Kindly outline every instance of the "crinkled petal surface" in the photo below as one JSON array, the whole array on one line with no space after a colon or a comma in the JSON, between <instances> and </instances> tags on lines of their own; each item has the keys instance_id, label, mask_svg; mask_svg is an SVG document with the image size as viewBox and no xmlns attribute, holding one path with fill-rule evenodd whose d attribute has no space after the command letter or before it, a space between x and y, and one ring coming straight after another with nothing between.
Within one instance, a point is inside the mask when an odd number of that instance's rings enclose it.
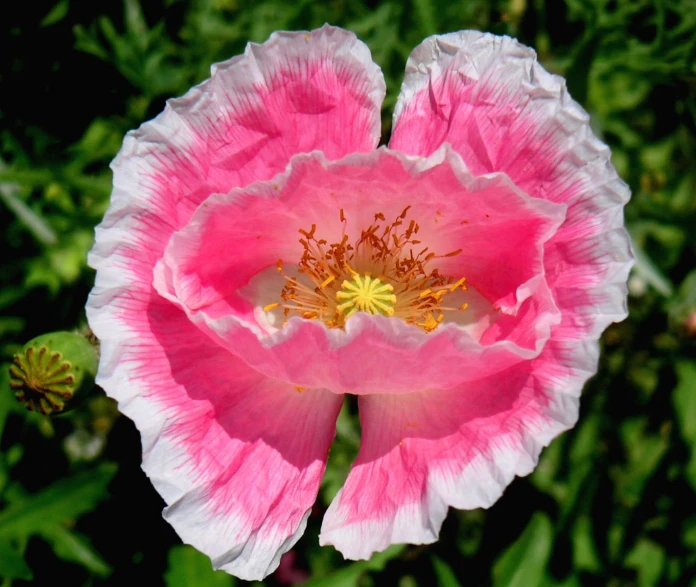
<instances>
[{"instance_id":1,"label":"crinkled petal surface","mask_svg":"<svg viewBox=\"0 0 696 587\"><path fill-rule=\"evenodd\" d=\"M332 162L317 154L296 157L284 176L206 200L185 228L174 234L156 271L155 285L159 293L180 305L202 329L253 367L267 375L302 387L328 388L338 393L408 393L418 389L450 387L462 380L472 380L537 355L548 338L551 324L558 323L558 312L543 279L543 244L557 229L566 214L564 206L530 198L517 190L500 174L474 178L447 147L429 158L411 158L385 149ZM454 257L441 259L437 266L445 275L466 276L471 285L491 302L494 323L478 339L456 324L443 325L431 334L401 320L360 314L348 320L345 330L327 328L322 322L294 318L281 330L269 335L256 320L254 306L239 294L251 277L275 266L278 259L299 261L302 250L298 229L315 224L323 237L338 241L342 237L338 209L348 218L347 234L360 235L378 212L394 219L407 206L420 227L418 238L433 251L463 250ZM260 301L262 306L280 300L281 283L272 296Z\"/></svg>"},{"instance_id":2,"label":"crinkled petal surface","mask_svg":"<svg viewBox=\"0 0 696 587\"><path fill-rule=\"evenodd\" d=\"M272 381L251 369L192 325L184 312L153 291L153 271L172 233L187 223L196 207L208 196L271 177L283 170L295 153L320 149L329 159L375 148L378 139L384 84L380 70L371 60L369 50L351 33L328 26L310 33L278 33L263 45L249 45L244 55L214 67L211 78L179 99L169 101L163 114L128 135L113 166L114 184L111 205L98 231L90 262L98 274L87 308L90 325L102 343L98 382L142 431L143 467L169 506L166 515L183 539L212 556L215 565L246 579L259 579L271 572L303 531L306 517L316 496L342 398L321 389L301 394L283 382Z\"/></svg>"},{"instance_id":3,"label":"crinkled petal surface","mask_svg":"<svg viewBox=\"0 0 696 587\"><path fill-rule=\"evenodd\" d=\"M403 396L373 395L359 398L363 445L348 480L331 505L325 517L320 540L323 544L333 544L349 558L364 559L394 543L406 542L420 544L435 541L449 506L465 509L491 506L515 476L532 472L540 447L571 424L577 401L576 397L559 395L552 405L542 392L531 385L530 362L525 362L505 370L506 383L501 384L499 374L447 390L417 392Z\"/></svg>"},{"instance_id":4,"label":"crinkled petal surface","mask_svg":"<svg viewBox=\"0 0 696 587\"><path fill-rule=\"evenodd\" d=\"M526 475L533 469L542 447L576 422L579 394L585 381L596 372L599 335L609 323L625 318L626 278L633 262L628 237L623 227L623 207L630 193L609 162L609 151L590 131L588 115L568 96L563 80L546 72L536 62L534 52L509 38L469 31L428 38L411 54L396 111L390 148L425 158L448 142L474 174L505 173L517 187L534 198L567 205L566 218L556 233L544 243L544 276L560 314L560 323L551 327L550 336L539 356L490 376L445 390L427 390L396 399L386 395L361 398L362 448L347 481L326 515L320 541L335 546L350 558L364 558L394 542L428 543L436 539L449 505L460 508L489 507L516 475Z\"/></svg>"}]
</instances>

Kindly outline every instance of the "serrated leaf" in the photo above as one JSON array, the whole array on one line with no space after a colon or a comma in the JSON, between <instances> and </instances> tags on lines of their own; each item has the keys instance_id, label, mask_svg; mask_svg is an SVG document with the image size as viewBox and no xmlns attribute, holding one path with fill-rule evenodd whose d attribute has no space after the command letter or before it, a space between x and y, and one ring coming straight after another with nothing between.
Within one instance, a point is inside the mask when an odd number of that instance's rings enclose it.
<instances>
[{"instance_id":1,"label":"serrated leaf","mask_svg":"<svg viewBox=\"0 0 696 587\"><path fill-rule=\"evenodd\" d=\"M33 577L32 571L27 565L21 553L6 542L0 540L0 577L7 579L14 579L31 580Z\"/></svg>"},{"instance_id":2,"label":"serrated leaf","mask_svg":"<svg viewBox=\"0 0 696 587\"><path fill-rule=\"evenodd\" d=\"M68 478L63 479L36 493L28 495L10 504L0 515L0 537L28 536L48 530L65 521L74 519L91 510L103 499L107 496L107 487L116 471L115 465L105 464L95 469L88 470Z\"/></svg>"},{"instance_id":3,"label":"serrated leaf","mask_svg":"<svg viewBox=\"0 0 696 587\"><path fill-rule=\"evenodd\" d=\"M496 562L493 569L494 587L534 587L540 585L544 580L546 566L552 550L553 542L553 527L546 513L536 512L521 535L503 554Z\"/></svg>"},{"instance_id":4,"label":"serrated leaf","mask_svg":"<svg viewBox=\"0 0 696 587\"><path fill-rule=\"evenodd\" d=\"M88 30L78 24L73 27L73 32L75 39L75 50L84 52L106 61L109 59L109 54L105 49L95 33L91 30Z\"/></svg>"},{"instance_id":5,"label":"serrated leaf","mask_svg":"<svg viewBox=\"0 0 696 587\"><path fill-rule=\"evenodd\" d=\"M362 575L369 571L374 571L378 572L384 569L387 562L392 559L398 557L405 548L405 545L400 544L392 546L383 552L377 553L368 561L360 561L349 565L326 576L305 582L303 587L356 587Z\"/></svg>"},{"instance_id":6,"label":"serrated leaf","mask_svg":"<svg viewBox=\"0 0 696 587\"><path fill-rule=\"evenodd\" d=\"M166 587L188 587L192 586L201 587L229 587L235 584L235 579L223 571L214 571L210 558L188 545L179 545L170 549L168 557L168 568L164 576Z\"/></svg>"},{"instance_id":7,"label":"serrated leaf","mask_svg":"<svg viewBox=\"0 0 696 587\"><path fill-rule=\"evenodd\" d=\"M103 560L101 556L94 548L88 538L78 533L69 530L62 526L57 525L42 531L41 535L53 548L54 553L63 560L70 562L76 562L96 575L102 577L106 577L111 574L112 568Z\"/></svg>"}]
</instances>

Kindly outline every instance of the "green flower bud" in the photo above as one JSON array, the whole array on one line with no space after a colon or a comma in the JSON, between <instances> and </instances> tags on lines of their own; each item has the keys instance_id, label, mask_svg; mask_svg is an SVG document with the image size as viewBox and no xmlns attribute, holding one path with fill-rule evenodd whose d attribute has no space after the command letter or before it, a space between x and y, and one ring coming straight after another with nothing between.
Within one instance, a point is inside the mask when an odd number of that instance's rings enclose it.
<instances>
[{"instance_id":1,"label":"green flower bud","mask_svg":"<svg viewBox=\"0 0 696 587\"><path fill-rule=\"evenodd\" d=\"M19 353L14 355L14 364L10 366L10 384L18 401L24 404L27 409L47 415L64 412L76 406L81 397L87 394L93 386L98 364L97 350L83 336L70 332L55 332L39 336L28 342Z\"/></svg>"}]
</instances>

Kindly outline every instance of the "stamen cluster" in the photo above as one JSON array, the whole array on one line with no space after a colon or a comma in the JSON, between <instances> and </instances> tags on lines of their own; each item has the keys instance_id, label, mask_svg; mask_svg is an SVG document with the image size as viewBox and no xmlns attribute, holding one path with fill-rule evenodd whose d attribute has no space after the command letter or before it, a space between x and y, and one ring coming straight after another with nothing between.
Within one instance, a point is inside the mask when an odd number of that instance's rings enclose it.
<instances>
[{"instance_id":1,"label":"stamen cluster","mask_svg":"<svg viewBox=\"0 0 696 587\"><path fill-rule=\"evenodd\" d=\"M282 303L271 303L263 309L268 311L281 306L286 317L295 314L307 319L320 319L331 328L342 328L349 317L360 311L400 318L429 332L435 329L443 320L445 311L466 310L466 303L456 307L443 306L443 297L459 289L466 290L465 278L456 279L441 275L438 269L430 267L436 259L455 256L461 253L461 249L442 255L429 251L429 247L417 248L422 243L416 236L421 228L414 219L405 224L410 206L408 206L388 225L383 212L376 213L372 224L361 232L360 236L352 245L346 233L347 221L343 208L339 213L343 228L340 241L332 243L316 237L317 226L313 224L310 230L300 230L303 253L297 265L298 276L290 276L285 273L282 260L278 260L277 269L287 281L280 295Z\"/></svg>"}]
</instances>

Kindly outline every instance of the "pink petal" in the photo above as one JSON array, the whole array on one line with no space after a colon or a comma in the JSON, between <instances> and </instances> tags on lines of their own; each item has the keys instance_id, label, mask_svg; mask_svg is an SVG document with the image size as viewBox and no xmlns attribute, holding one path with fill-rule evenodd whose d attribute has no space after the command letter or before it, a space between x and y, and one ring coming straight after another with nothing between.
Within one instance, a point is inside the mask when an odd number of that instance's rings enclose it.
<instances>
[{"instance_id":1,"label":"pink petal","mask_svg":"<svg viewBox=\"0 0 696 587\"><path fill-rule=\"evenodd\" d=\"M529 474L536 464L539 452L553 437L574 423L578 399L571 395L558 394L551 401L530 363L526 362L507 370L504 377L498 375L468 383L453 389L418 392L399 396L371 395L360 398L362 441L360 452L344 486L329 507L322 528L320 543L334 545L348 559L364 559L394 543L426 544L436 540L449 506L465 509L492 506L515 475Z\"/></svg>"},{"instance_id":2,"label":"pink petal","mask_svg":"<svg viewBox=\"0 0 696 587\"><path fill-rule=\"evenodd\" d=\"M538 354L558 314L543 279L542 245L555 231L564 217L564 207L528 198L499 174L474 179L448 148L427 159L412 159L383 148L373 153L351 156L333 164L318 154L296 157L286 175L206 200L186 227L174 234L155 273L155 286L160 294L180 305L203 330L254 368L295 385L324 388L347 393L397 393L423 389L449 387L464 380L476 379ZM379 211L393 219L411 205L410 217L422 226L418 236L432 250L443 254L461 247L462 254L437 262L444 275L466 276L471 286L496 306L495 322L479 340L455 324L446 324L429 334L398 319L361 315L351 317L345 330L327 328L323 323L293 317L283 329L270 334L257 319L258 309L241 294L250 279L283 259L288 264L301 258L298 230L317 224L317 234L331 242L341 238L340 209L348 219L347 234L357 237ZM274 297L259 302L261 307L280 300L280 285Z\"/></svg>"},{"instance_id":3,"label":"pink petal","mask_svg":"<svg viewBox=\"0 0 696 587\"><path fill-rule=\"evenodd\" d=\"M629 191L609 162L609 149L592 134L587 113L567 95L563 78L551 75L538 65L534 52L511 39L472 31L464 31L428 38L414 50L407 64L405 79L395 111L391 147L415 155L427 156L448 141L474 173L505 172L517 187L534 197L568 205L566 219L556 235L546 243L544 255L547 280L555 295L566 300L563 326L554 330L554 335L577 339L594 338L610 323L625 318L626 279L632 263L629 241L623 226L623 206L629 198ZM590 298L604 300L590 318L585 307ZM574 304L580 304L578 311L583 316L573 317Z\"/></svg>"},{"instance_id":4,"label":"pink petal","mask_svg":"<svg viewBox=\"0 0 696 587\"><path fill-rule=\"evenodd\" d=\"M533 197L568 205L565 219L557 233L544 243L544 275L560 314L560 324L553 326L547 348L535 361L536 368L553 369L564 374L563 381L548 387L550 396L572 389L578 392L595 369L576 371L561 361L555 349L574 349L580 361L582 353L597 356L597 339L608 324L626 318L626 280L633 262L629 239L623 225L623 207L631 194L610 163L609 149L591 133L588 114L568 96L563 79L548 73L536 62L535 52L512 39L469 31L428 38L411 55L395 114L395 128L390 146L423 157L448 141L475 173L505 172L515 185Z\"/></svg>"},{"instance_id":5,"label":"pink petal","mask_svg":"<svg viewBox=\"0 0 696 587\"><path fill-rule=\"evenodd\" d=\"M285 168L293 154L320 149L329 159L338 159L351 152L372 150L380 137L380 110L385 88L381 70L372 62L368 48L348 31L327 26L310 33L276 33L263 45L249 44L244 54L212 67L212 77L180 99L169 101L166 111L149 124L142 141L139 156L150 155L153 160L152 179L170 193L170 206L187 199L189 204L196 204L210 194L271 177Z\"/></svg>"},{"instance_id":6,"label":"pink petal","mask_svg":"<svg viewBox=\"0 0 696 587\"><path fill-rule=\"evenodd\" d=\"M535 61L533 52L510 39L473 32L462 32L428 39L413 52L395 115L395 128L390 146L415 155L427 156L448 141L475 173L503 172L531 196L568 205L566 217L558 232L544 243L544 275L561 316L539 356L496 374L443 391L426 391L398 397L376 396L361 398L363 446L344 488L329 509L322 532L321 543L334 544L349 558L364 558L394 542L426 543L435 540L448 506L462 508L489 507L516 475L527 475L533 468L543 445L576 422L579 395L586 380L597 371L598 337L608 323L625 318L626 278L633 260L623 224L622 208L629 193L609 162L609 150L592 135L586 113L568 97L562 80L545 72Z\"/></svg>"},{"instance_id":7,"label":"pink petal","mask_svg":"<svg viewBox=\"0 0 696 587\"><path fill-rule=\"evenodd\" d=\"M153 269L173 231L186 224L198 204L212 193L225 191L281 172L295 152L320 149L330 158L372 149L378 140L384 83L378 67L371 62L368 49L349 32L327 26L311 33L276 33L265 45L249 45L245 54L215 67L211 78L178 100L170 100L163 114L128 135L114 164L114 188L111 205L98 231L89 263L97 270L96 284L87 306L89 323L102 344L98 382L142 431L145 458L143 466L169 505L166 515L183 538L213 557L216 565L243 577L259 579L270 572L303 531L305 518L316 494L341 397L319 390L298 394L294 387L266 380L199 332L177 307L163 299L152 289Z\"/></svg>"},{"instance_id":8,"label":"pink petal","mask_svg":"<svg viewBox=\"0 0 696 587\"><path fill-rule=\"evenodd\" d=\"M294 387L264 377L207 339L178 309L161 299L133 300L118 309L129 309L133 318L124 325L114 310L91 311L91 323L109 336L102 338L103 358L100 373L100 384L118 396L120 410L133 420L143 436L143 468L168 505L163 514L183 540L209 555L215 566L245 579L262 579L277 567L282 556L302 535L325 468L328 450L335 433L335 422L343 397L324 390L309 390L300 394ZM92 298L92 305L100 301L98 294Z\"/></svg>"}]
</instances>

